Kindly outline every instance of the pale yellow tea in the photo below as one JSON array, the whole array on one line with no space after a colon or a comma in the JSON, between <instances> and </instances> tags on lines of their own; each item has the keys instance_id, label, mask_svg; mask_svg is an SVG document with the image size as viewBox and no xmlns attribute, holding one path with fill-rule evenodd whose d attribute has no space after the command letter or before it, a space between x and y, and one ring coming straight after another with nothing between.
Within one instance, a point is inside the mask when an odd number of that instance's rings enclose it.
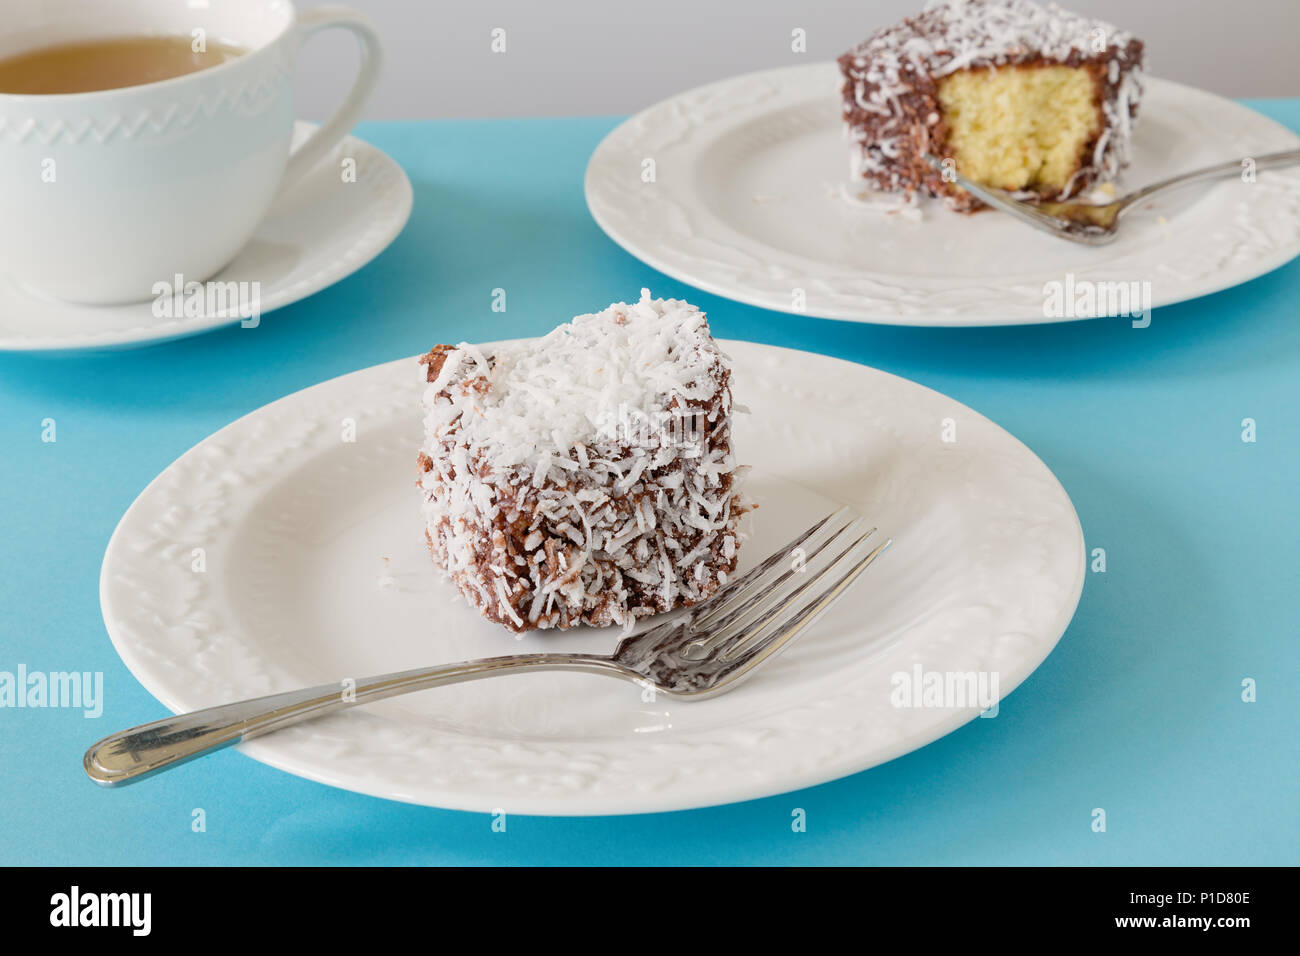
<instances>
[{"instance_id":1,"label":"pale yellow tea","mask_svg":"<svg viewBox=\"0 0 1300 956\"><path fill-rule=\"evenodd\" d=\"M244 52L241 48L208 40L203 51L195 51L192 37L173 35L146 35L108 38L56 45L24 52L0 60L0 93L19 94L55 94L97 91L152 83L191 73L226 62Z\"/></svg>"}]
</instances>

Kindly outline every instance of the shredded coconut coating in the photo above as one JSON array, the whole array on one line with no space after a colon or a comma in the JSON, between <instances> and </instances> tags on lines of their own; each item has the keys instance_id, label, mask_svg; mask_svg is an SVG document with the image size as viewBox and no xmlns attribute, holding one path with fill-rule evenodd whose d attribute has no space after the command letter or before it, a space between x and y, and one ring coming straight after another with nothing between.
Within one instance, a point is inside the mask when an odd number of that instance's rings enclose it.
<instances>
[{"instance_id":1,"label":"shredded coconut coating","mask_svg":"<svg viewBox=\"0 0 1300 956\"><path fill-rule=\"evenodd\" d=\"M734 572L738 545L737 521L744 510L730 440L730 366L713 342L704 313L683 301L654 299L643 289L641 301L578 317L539 340L485 352L472 344L438 345L419 360L426 367L425 442L418 459L427 540L435 561L486 618L513 630L616 624L629 628L637 618L705 600Z\"/></svg>"},{"instance_id":2,"label":"shredded coconut coating","mask_svg":"<svg viewBox=\"0 0 1300 956\"><path fill-rule=\"evenodd\" d=\"M1132 132L1142 92L1143 43L1107 22L1073 14L1052 3L1045 7L1026 0L931 0L920 15L880 30L838 59L843 75L845 137L851 144L851 175L883 191L943 196L952 208L967 212L983 204L948 182L921 157L923 153L944 157L947 132L937 94L937 80L960 70L1008 66L1062 65L1087 69L1093 77L1102 123L1077 170L1056 199L1077 195L1097 183L1114 178L1129 161Z\"/></svg>"}]
</instances>

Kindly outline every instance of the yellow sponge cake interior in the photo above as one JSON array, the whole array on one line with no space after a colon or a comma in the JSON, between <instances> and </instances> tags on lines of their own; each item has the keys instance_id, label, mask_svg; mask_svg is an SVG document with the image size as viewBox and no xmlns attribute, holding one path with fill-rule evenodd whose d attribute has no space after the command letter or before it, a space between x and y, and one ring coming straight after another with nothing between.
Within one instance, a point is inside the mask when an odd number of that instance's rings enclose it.
<instances>
[{"instance_id":1,"label":"yellow sponge cake interior","mask_svg":"<svg viewBox=\"0 0 1300 956\"><path fill-rule=\"evenodd\" d=\"M1058 65L1010 66L961 70L940 79L936 93L948 128L948 154L955 160L957 171L968 179L1005 190L1059 193L1085 160L1084 152L1101 131L1103 119L1095 76L1089 68Z\"/></svg>"}]
</instances>

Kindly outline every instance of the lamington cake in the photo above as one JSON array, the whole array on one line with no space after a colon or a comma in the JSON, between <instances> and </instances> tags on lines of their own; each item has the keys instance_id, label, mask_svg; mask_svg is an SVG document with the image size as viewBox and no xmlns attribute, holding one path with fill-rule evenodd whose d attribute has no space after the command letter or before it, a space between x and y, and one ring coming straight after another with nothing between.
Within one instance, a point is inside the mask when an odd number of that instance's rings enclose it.
<instances>
[{"instance_id":1,"label":"lamington cake","mask_svg":"<svg viewBox=\"0 0 1300 956\"><path fill-rule=\"evenodd\" d=\"M966 212L982 205L925 160L924 153L953 162L954 170L970 180L1030 197L1064 199L1112 178L1128 163L1131 134L1142 90L1143 43L1105 22L1023 0L938 0L915 17L879 31L840 58L846 138L852 143L851 176L883 191L944 197L952 208Z\"/></svg>"},{"instance_id":2,"label":"lamington cake","mask_svg":"<svg viewBox=\"0 0 1300 956\"><path fill-rule=\"evenodd\" d=\"M577 317L539 340L482 349L472 344L438 345L420 359L425 368L425 441L417 462L427 540L434 559L469 602L487 618L514 631L587 625L630 625L639 617L699 602L714 593L736 569L739 517L744 510L731 445L730 365L713 342L705 314L684 301L652 299L644 289L640 301Z\"/></svg>"}]
</instances>

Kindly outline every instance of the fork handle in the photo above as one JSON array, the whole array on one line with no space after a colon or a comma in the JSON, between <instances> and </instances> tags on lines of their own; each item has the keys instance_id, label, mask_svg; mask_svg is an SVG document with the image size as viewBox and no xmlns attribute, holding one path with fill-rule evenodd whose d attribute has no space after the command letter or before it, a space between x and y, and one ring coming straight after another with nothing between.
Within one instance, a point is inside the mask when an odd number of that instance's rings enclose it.
<instances>
[{"instance_id":1,"label":"fork handle","mask_svg":"<svg viewBox=\"0 0 1300 956\"><path fill-rule=\"evenodd\" d=\"M1235 159L1229 161L1180 174L1142 188L1124 198L1125 205L1130 205L1155 193L1169 188L1207 180L1221 178L1241 171L1243 159ZM1256 170L1300 163L1300 149L1295 149L1252 157Z\"/></svg>"},{"instance_id":2,"label":"fork handle","mask_svg":"<svg viewBox=\"0 0 1300 956\"><path fill-rule=\"evenodd\" d=\"M591 672L628 676L610 657L562 654L531 654L493 657L316 686L208 708L147 723L103 738L88 749L83 759L84 770L93 781L108 788L125 785L225 747L354 706L430 688L493 676L505 672L556 670Z\"/></svg>"}]
</instances>

